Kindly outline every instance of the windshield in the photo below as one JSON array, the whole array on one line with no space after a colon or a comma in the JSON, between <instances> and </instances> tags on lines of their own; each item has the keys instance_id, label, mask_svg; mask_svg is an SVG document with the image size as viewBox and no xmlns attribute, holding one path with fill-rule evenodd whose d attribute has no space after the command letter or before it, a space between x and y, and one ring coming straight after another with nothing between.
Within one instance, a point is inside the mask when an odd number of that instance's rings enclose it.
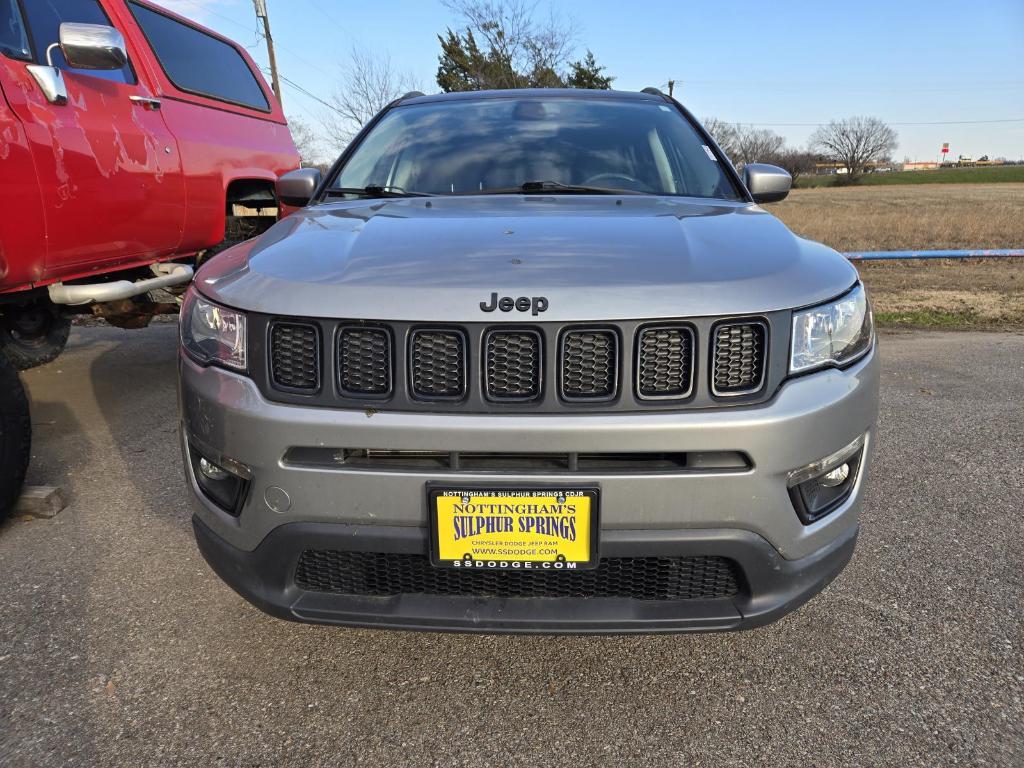
<instances>
[{"instance_id":1,"label":"windshield","mask_svg":"<svg viewBox=\"0 0 1024 768\"><path fill-rule=\"evenodd\" d=\"M548 193L617 190L644 194L688 196L737 200L741 196L699 134L676 108L659 102L608 98L543 97L535 96L446 101L400 106L388 112L357 147L330 188L345 191L365 190L444 195L519 192L526 184L528 190Z\"/></svg>"}]
</instances>

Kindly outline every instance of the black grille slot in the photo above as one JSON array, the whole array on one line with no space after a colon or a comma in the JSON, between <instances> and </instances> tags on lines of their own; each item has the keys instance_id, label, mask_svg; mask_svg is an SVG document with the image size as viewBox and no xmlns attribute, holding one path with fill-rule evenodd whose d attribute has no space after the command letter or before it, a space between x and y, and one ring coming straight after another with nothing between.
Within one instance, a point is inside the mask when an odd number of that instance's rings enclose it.
<instances>
[{"instance_id":1,"label":"black grille slot","mask_svg":"<svg viewBox=\"0 0 1024 768\"><path fill-rule=\"evenodd\" d=\"M488 399L499 401L528 401L537 399L541 392L541 340L539 334L533 331L492 331L487 334L485 345L485 388Z\"/></svg>"},{"instance_id":2,"label":"black grille slot","mask_svg":"<svg viewBox=\"0 0 1024 768\"><path fill-rule=\"evenodd\" d=\"M421 399L461 399L466 394L466 346L464 334L453 330L416 330L412 336L410 354L410 372L413 395Z\"/></svg>"},{"instance_id":3,"label":"black grille slot","mask_svg":"<svg viewBox=\"0 0 1024 768\"><path fill-rule=\"evenodd\" d=\"M616 394L618 355L617 335L612 330L573 330L563 334L561 348L561 395L568 400L611 400Z\"/></svg>"},{"instance_id":4,"label":"black grille slot","mask_svg":"<svg viewBox=\"0 0 1024 768\"><path fill-rule=\"evenodd\" d=\"M718 556L602 558L596 570L572 572L446 569L433 567L424 555L326 550L305 550L299 558L295 579L300 588L312 591L364 596L391 596L407 594L513 598L622 598L646 601L713 599L732 597L740 591L740 577L734 561Z\"/></svg>"},{"instance_id":5,"label":"black grille slot","mask_svg":"<svg viewBox=\"0 0 1024 768\"><path fill-rule=\"evenodd\" d=\"M683 326L659 326L641 329L637 346L637 393L639 398L650 399L683 398L692 392L694 335L690 328Z\"/></svg>"},{"instance_id":6,"label":"black grille slot","mask_svg":"<svg viewBox=\"0 0 1024 768\"><path fill-rule=\"evenodd\" d=\"M391 337L387 330L379 328L350 326L342 327L338 335L338 383L340 391L345 395L356 396L384 397L390 394L392 386L392 366Z\"/></svg>"},{"instance_id":7,"label":"black grille slot","mask_svg":"<svg viewBox=\"0 0 1024 768\"><path fill-rule=\"evenodd\" d=\"M716 395L736 395L758 391L761 387L764 377L766 341L766 328L762 322L745 322L721 324L715 328L714 337L712 384L712 392Z\"/></svg>"},{"instance_id":8,"label":"black grille slot","mask_svg":"<svg viewBox=\"0 0 1024 768\"><path fill-rule=\"evenodd\" d=\"M271 325L270 338L271 376L274 387L288 391L311 392L318 390L320 382L320 347L318 327L310 324L286 322L275 322Z\"/></svg>"}]
</instances>

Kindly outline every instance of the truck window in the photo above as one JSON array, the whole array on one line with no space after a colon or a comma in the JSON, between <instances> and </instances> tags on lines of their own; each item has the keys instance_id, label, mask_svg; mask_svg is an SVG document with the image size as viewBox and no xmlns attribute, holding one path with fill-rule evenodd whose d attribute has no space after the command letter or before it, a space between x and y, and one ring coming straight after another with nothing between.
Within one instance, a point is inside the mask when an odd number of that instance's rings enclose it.
<instances>
[{"instance_id":1,"label":"truck window","mask_svg":"<svg viewBox=\"0 0 1024 768\"><path fill-rule=\"evenodd\" d=\"M0 0L0 52L11 57L26 60L31 60L31 51L23 20L20 11L17 0Z\"/></svg>"},{"instance_id":2,"label":"truck window","mask_svg":"<svg viewBox=\"0 0 1024 768\"><path fill-rule=\"evenodd\" d=\"M269 112L269 104L256 78L245 60L234 46L152 9L135 3L129 3L129 7L147 38L168 78L181 90L226 102Z\"/></svg>"},{"instance_id":3,"label":"truck window","mask_svg":"<svg viewBox=\"0 0 1024 768\"><path fill-rule=\"evenodd\" d=\"M66 22L88 23L112 26L111 22L96 0L32 0L24 5L30 36L34 49L34 58L39 63L45 64L47 60L46 53L48 46L59 41L59 28L61 23ZM68 66L59 49L54 49L52 56L54 65L71 72L134 85L136 80L130 63L118 70L98 70L76 69Z\"/></svg>"}]
</instances>

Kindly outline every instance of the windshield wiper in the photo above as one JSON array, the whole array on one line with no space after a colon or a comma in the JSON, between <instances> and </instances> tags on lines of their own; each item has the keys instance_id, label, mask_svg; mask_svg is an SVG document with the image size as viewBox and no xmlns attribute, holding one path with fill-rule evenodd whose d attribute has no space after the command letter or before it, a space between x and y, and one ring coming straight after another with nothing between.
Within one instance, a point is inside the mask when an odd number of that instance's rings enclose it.
<instances>
[{"instance_id":1,"label":"windshield wiper","mask_svg":"<svg viewBox=\"0 0 1024 768\"><path fill-rule=\"evenodd\" d=\"M427 193L407 190L394 186L369 185L365 187L334 187L327 190L329 195L357 195L369 198L395 198L424 197L435 196L431 193Z\"/></svg>"},{"instance_id":2,"label":"windshield wiper","mask_svg":"<svg viewBox=\"0 0 1024 768\"><path fill-rule=\"evenodd\" d=\"M502 194L543 193L566 194L636 195L646 194L636 190L567 184L555 181L528 181L517 187L485 189L467 194L496 195Z\"/></svg>"}]
</instances>

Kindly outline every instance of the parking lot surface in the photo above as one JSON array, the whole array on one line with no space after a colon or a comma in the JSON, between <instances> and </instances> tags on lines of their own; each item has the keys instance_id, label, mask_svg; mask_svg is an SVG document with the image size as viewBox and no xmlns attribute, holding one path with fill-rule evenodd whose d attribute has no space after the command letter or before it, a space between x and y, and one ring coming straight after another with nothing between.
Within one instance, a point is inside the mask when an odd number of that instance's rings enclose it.
<instances>
[{"instance_id":1,"label":"parking lot surface","mask_svg":"<svg viewBox=\"0 0 1024 768\"><path fill-rule=\"evenodd\" d=\"M885 335L879 446L855 559L837 582L798 612L769 627L741 634L643 637L506 637L416 634L303 626L269 618L244 602L212 574L193 545L176 437L175 326L160 323L144 331L76 327L64 357L25 376L34 404L35 444L29 483L62 486L70 505L53 520L13 519L0 528L0 764L5 766L280 765L626 765L705 766L788 765L1017 766L1024 764L1024 334L906 333Z\"/></svg>"}]
</instances>

